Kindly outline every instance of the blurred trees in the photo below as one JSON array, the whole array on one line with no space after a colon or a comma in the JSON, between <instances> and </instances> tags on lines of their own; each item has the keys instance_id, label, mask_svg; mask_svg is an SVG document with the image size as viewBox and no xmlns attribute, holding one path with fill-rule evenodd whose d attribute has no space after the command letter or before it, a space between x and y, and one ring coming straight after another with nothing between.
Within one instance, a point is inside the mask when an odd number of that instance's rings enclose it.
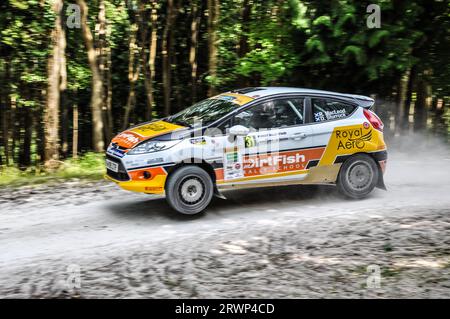
<instances>
[{"instance_id":1,"label":"blurred trees","mask_svg":"<svg viewBox=\"0 0 450 319\"><path fill-rule=\"evenodd\" d=\"M378 99L377 110L385 121L387 134L405 134L411 130L449 136L450 50L450 7L447 1L408 0L378 1L381 11L381 28L369 29L366 24L368 3L354 0L221 0L93 0L9 0L0 2L0 165L16 165L23 167L65 157L90 150L102 152L112 136L124 127L179 111L196 101L218 92L244 86L279 85L316 88L371 95ZM78 11L72 11L74 5L79 5L81 27L66 22Z\"/></svg>"}]
</instances>

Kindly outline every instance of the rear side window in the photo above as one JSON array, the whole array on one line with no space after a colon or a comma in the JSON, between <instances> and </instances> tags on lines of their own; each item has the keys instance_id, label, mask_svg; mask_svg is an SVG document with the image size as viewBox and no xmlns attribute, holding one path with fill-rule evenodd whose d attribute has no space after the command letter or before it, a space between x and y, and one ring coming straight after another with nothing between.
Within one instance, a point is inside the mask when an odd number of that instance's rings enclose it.
<instances>
[{"instance_id":1,"label":"rear side window","mask_svg":"<svg viewBox=\"0 0 450 319\"><path fill-rule=\"evenodd\" d=\"M313 116L314 122L322 122L326 121L339 119L344 118L350 115L355 110L356 106L339 101L330 99L314 98L310 101L312 101L312 106Z\"/></svg>"}]
</instances>

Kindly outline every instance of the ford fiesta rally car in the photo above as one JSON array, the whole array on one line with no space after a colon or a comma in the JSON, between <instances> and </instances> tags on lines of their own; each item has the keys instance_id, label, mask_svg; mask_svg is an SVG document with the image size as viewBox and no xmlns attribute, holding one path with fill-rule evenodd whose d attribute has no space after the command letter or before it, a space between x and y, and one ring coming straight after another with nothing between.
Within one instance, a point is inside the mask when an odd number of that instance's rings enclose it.
<instances>
[{"instance_id":1,"label":"ford fiesta rally car","mask_svg":"<svg viewBox=\"0 0 450 319\"><path fill-rule=\"evenodd\" d=\"M370 109L374 103L373 99L363 96L307 89L272 87L259 87L232 91L202 101L176 114L163 119L146 123L129 129L117 135L108 147L106 157L107 177L125 190L154 194L165 194L168 202L173 209L184 214L196 214L206 209L214 194L222 198L220 191L226 189L298 184L336 184L340 192L348 197L358 199L367 196L376 186L385 189L383 179L387 156L386 147L383 137L383 123Z\"/></svg>"}]
</instances>

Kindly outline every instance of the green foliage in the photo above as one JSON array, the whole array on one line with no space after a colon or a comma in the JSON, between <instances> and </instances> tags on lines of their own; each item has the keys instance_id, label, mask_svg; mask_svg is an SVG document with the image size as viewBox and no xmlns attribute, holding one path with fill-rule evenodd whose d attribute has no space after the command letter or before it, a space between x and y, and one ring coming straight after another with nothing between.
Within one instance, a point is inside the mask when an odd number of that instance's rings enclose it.
<instances>
[{"instance_id":1,"label":"green foliage","mask_svg":"<svg viewBox=\"0 0 450 319\"><path fill-rule=\"evenodd\" d=\"M287 76L298 63L294 46L291 40L293 33L296 29L306 25L305 12L305 7L297 1L290 1L282 6L276 1L263 2L255 1L252 8L252 14L253 18L248 22L248 27L249 31L245 34L248 38L249 51L243 57L236 59L234 70L234 74L250 78L255 77L260 79L261 85L267 85L279 82L283 77ZM242 29L237 29L239 37L234 36L235 44L243 34ZM265 10L262 8L271 8L271 10ZM226 39L233 39L233 37L229 37Z\"/></svg>"},{"instance_id":2,"label":"green foliage","mask_svg":"<svg viewBox=\"0 0 450 319\"><path fill-rule=\"evenodd\" d=\"M208 85L214 85L219 92L242 86L279 85L312 87L388 97L394 96L400 79L414 66L421 75L426 71L434 95L447 100L450 95L450 69L449 65L450 39L450 7L447 2L418 0L400 1L381 0L376 3L381 6L381 29L368 29L366 25L368 3L354 0L249 0L220 0L220 12L217 30L218 46L217 76L212 77L208 64L208 50L209 40L206 1L193 0L189 1L173 1L177 6L175 24L171 27L172 57L171 111L176 112L189 105L194 96L191 84L192 65L189 60L191 38L192 6L196 1L200 20L197 53L197 83L195 94L197 101L207 96ZM0 0L0 116L8 115L14 123L8 123L10 150L9 163L18 162L29 124L25 124L24 114L33 114L31 153L32 164L39 164L43 148L43 112L46 100L48 55L51 51L51 33L54 27L55 17L50 0ZM71 145L72 105L77 104L79 111L79 148L84 152L91 150L91 73L80 28L65 28L67 43L66 52L68 89L61 93L61 134L68 134L68 150ZM122 128L124 109L130 92L128 74L130 27L140 7L141 0L105 0L107 25L106 44L111 49L112 133ZM155 117L163 115L164 87L162 80L162 38L167 19L167 1L157 1L157 49L153 90L155 104L152 113ZM136 102L130 114L130 121L136 124L145 120L146 102L144 76L145 67L141 65L140 74L135 84ZM150 2L146 1L144 19L137 35L137 46L149 57L148 38L151 32ZM98 33L95 28L98 21L99 1L86 1L89 7L88 23L98 47ZM83 164L69 160L64 174L78 174ZM42 174L47 178L47 173L36 170L23 172L11 170L11 176ZM3 105L10 100L14 101L14 111L3 112ZM442 119L448 123L448 108L442 112ZM143 55L136 54L135 67L140 63ZM244 4L251 14L244 17ZM76 1L64 1L65 8ZM146 30L147 41L141 42Z\"/></svg>"},{"instance_id":3,"label":"green foliage","mask_svg":"<svg viewBox=\"0 0 450 319\"><path fill-rule=\"evenodd\" d=\"M29 184L38 184L53 181L72 179L85 179L94 180L101 179L105 173L104 160L103 154L91 153L87 153L77 159L69 159L61 163L61 166L56 171L52 172L45 171L42 167L30 167L25 170L21 170L15 167L0 167L0 187L4 187L19 186Z\"/></svg>"},{"instance_id":4,"label":"green foliage","mask_svg":"<svg viewBox=\"0 0 450 319\"><path fill-rule=\"evenodd\" d=\"M376 30L369 38L368 43L368 47L371 48L375 47L376 46L380 43L382 39L389 36L390 34L391 33L387 30Z\"/></svg>"},{"instance_id":5,"label":"green foliage","mask_svg":"<svg viewBox=\"0 0 450 319\"><path fill-rule=\"evenodd\" d=\"M346 46L343 50L342 53L344 57L344 61L347 62L349 61L350 57L354 57L357 63L357 64L361 66L365 64L366 60L366 56L364 51L363 48L353 45L348 45L350 46Z\"/></svg>"},{"instance_id":6,"label":"green foliage","mask_svg":"<svg viewBox=\"0 0 450 319\"><path fill-rule=\"evenodd\" d=\"M313 26L324 26L329 28L333 27L332 26L331 18L329 16L323 15L325 16L320 16L313 20Z\"/></svg>"}]
</instances>

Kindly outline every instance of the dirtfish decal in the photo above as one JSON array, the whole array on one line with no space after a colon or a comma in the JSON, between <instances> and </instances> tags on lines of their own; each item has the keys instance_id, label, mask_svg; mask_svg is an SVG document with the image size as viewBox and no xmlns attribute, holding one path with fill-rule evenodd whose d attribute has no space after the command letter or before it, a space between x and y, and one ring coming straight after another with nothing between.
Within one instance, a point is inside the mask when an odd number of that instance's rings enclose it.
<instances>
[{"instance_id":1,"label":"dirtfish decal","mask_svg":"<svg viewBox=\"0 0 450 319\"><path fill-rule=\"evenodd\" d=\"M257 168L265 166L274 166L306 162L305 155L298 153L294 155L281 155L266 157L262 157L248 158L245 164L245 168Z\"/></svg>"}]
</instances>

